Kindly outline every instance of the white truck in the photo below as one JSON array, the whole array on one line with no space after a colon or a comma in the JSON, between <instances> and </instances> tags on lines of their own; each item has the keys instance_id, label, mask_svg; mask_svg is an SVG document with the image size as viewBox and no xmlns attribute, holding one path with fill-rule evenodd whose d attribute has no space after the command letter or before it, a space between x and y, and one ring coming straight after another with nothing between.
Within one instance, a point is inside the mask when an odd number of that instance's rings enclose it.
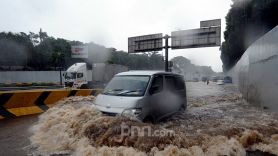
<instances>
[{"instance_id":1,"label":"white truck","mask_svg":"<svg viewBox=\"0 0 278 156\"><path fill-rule=\"evenodd\" d=\"M123 72L128 70L129 69L125 66L113 64L97 63L93 64L92 70L88 70L87 68L87 64L83 62L81 63L76 63L69 67L63 75L64 75L65 88L66 87L75 88L79 88L83 89L95 87L102 88L106 83L110 81L113 76L118 73Z\"/></svg>"},{"instance_id":2,"label":"white truck","mask_svg":"<svg viewBox=\"0 0 278 156\"><path fill-rule=\"evenodd\" d=\"M64 75L65 81L65 87L80 88L82 89L89 88L89 80L92 80L92 71L89 71L88 72L86 63L75 63L67 69Z\"/></svg>"}]
</instances>

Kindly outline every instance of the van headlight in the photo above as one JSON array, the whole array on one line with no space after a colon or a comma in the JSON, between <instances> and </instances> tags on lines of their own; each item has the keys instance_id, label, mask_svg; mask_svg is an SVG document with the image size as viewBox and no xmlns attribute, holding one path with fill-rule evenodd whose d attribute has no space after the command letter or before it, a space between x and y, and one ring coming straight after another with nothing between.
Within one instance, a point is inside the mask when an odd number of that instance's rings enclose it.
<instances>
[{"instance_id":1,"label":"van headlight","mask_svg":"<svg viewBox=\"0 0 278 156\"><path fill-rule=\"evenodd\" d=\"M121 115L123 116L130 117L136 116L140 114L142 110L142 109L137 108L133 108L131 109L125 109L122 113Z\"/></svg>"}]
</instances>

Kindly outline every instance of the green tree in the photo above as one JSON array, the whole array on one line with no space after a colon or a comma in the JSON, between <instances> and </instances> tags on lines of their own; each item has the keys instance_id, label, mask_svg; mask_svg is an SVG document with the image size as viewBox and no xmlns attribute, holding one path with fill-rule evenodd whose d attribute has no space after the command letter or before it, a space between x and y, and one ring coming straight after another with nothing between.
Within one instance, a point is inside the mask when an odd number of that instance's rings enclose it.
<instances>
[{"instance_id":1,"label":"green tree","mask_svg":"<svg viewBox=\"0 0 278 156\"><path fill-rule=\"evenodd\" d=\"M123 65L129 67L129 69L134 70L144 70L142 69L149 70L159 70L163 69L164 65L164 63L163 56L162 56L156 52L147 53L139 54L128 54L127 52L121 51L117 51L114 49L110 50L111 54L107 62L113 64L118 64Z\"/></svg>"},{"instance_id":2,"label":"green tree","mask_svg":"<svg viewBox=\"0 0 278 156\"><path fill-rule=\"evenodd\" d=\"M61 67L60 68L64 65L65 59L65 55L63 53L59 52L53 52L52 54L51 61L52 59L52 63L54 66L55 70L57 70L57 67Z\"/></svg>"},{"instance_id":3,"label":"green tree","mask_svg":"<svg viewBox=\"0 0 278 156\"><path fill-rule=\"evenodd\" d=\"M278 0L232 0L233 3L226 17L226 31L224 32L224 36L225 40L222 44L221 49L221 57L223 64L223 70L229 70L240 58L249 46L260 37L276 26L278 25L278 19L276 16L278 13Z\"/></svg>"},{"instance_id":4,"label":"green tree","mask_svg":"<svg viewBox=\"0 0 278 156\"><path fill-rule=\"evenodd\" d=\"M48 36L46 32L43 32L41 28L40 29L39 34L38 34L40 41L40 42L44 41L44 39L48 38Z\"/></svg>"},{"instance_id":5,"label":"green tree","mask_svg":"<svg viewBox=\"0 0 278 156\"><path fill-rule=\"evenodd\" d=\"M31 56L34 49L32 42L29 38L28 35L23 32L17 33L7 32L9 33L4 32L1 32L0 35L0 65L3 66L22 66L27 67L29 62L32 58Z\"/></svg>"},{"instance_id":6,"label":"green tree","mask_svg":"<svg viewBox=\"0 0 278 156\"><path fill-rule=\"evenodd\" d=\"M37 39L39 39L39 35L34 33L35 32L29 32L28 36L29 38L32 42L34 46L38 44L39 44L39 40Z\"/></svg>"}]
</instances>

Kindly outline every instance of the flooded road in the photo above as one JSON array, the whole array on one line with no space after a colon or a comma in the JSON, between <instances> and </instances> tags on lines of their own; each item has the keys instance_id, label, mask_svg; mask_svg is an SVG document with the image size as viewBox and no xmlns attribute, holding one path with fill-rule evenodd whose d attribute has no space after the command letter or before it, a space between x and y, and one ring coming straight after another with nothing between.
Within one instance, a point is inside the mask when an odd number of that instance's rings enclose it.
<instances>
[{"instance_id":1,"label":"flooded road","mask_svg":"<svg viewBox=\"0 0 278 156\"><path fill-rule=\"evenodd\" d=\"M200 97L213 96L226 95L230 93L238 93L238 91L236 87L232 84L218 85L214 82L210 82L208 86L205 82L186 82L187 92L188 97Z\"/></svg>"},{"instance_id":2,"label":"flooded road","mask_svg":"<svg viewBox=\"0 0 278 156\"><path fill-rule=\"evenodd\" d=\"M21 128L21 132L11 130L15 137L6 139L5 142L14 143L14 145L6 148L21 148L27 146L24 151L31 155L120 155L184 155L182 156L200 155L278 155L278 115L275 113L270 113L251 106L243 100L241 96L233 85L227 85L219 86L214 83L207 85L201 82L187 83L188 97L188 108L186 112L180 112L165 120L156 124L144 123L124 117L111 117L103 115L90 106L95 97L71 97L63 101L40 116L37 123L35 118L31 118L34 122L17 123L17 130ZM138 134L132 135L132 131L123 136L123 127L126 129L146 130L151 133ZM19 139L26 141L20 145L15 141L17 136L27 136ZM4 135L1 131L1 141ZM6 122L6 126L9 126L9 122Z\"/></svg>"},{"instance_id":3,"label":"flooded road","mask_svg":"<svg viewBox=\"0 0 278 156\"><path fill-rule=\"evenodd\" d=\"M187 83L188 95L188 108L186 112L179 112L166 120L156 124L145 123L120 116L116 117L105 116L89 105L92 101L93 97L82 98L78 97L72 97L63 101L56 107L51 109L39 117L39 123L32 128L34 134L31 138L31 142L34 149L33 155L57 154L74 155L158 155L262 155L278 155L278 122L277 114L265 112L246 103L233 85L227 85L219 86L214 83L208 85L201 83ZM123 127L128 130L127 135L123 135ZM165 135L170 131L172 135ZM132 128L137 131L133 133ZM142 134L138 132L148 132Z\"/></svg>"}]
</instances>

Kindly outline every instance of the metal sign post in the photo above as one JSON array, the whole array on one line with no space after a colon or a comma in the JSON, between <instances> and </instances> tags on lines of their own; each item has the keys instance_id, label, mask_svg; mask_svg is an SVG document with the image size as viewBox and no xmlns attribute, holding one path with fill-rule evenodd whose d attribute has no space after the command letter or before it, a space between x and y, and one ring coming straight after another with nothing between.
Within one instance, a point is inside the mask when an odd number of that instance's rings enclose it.
<instances>
[{"instance_id":1,"label":"metal sign post","mask_svg":"<svg viewBox=\"0 0 278 156\"><path fill-rule=\"evenodd\" d=\"M166 34L164 37L165 41L165 48L164 46L165 52L165 71L167 72L169 71L168 67L169 69L168 62L168 48L169 50L168 39L171 37Z\"/></svg>"}]
</instances>

